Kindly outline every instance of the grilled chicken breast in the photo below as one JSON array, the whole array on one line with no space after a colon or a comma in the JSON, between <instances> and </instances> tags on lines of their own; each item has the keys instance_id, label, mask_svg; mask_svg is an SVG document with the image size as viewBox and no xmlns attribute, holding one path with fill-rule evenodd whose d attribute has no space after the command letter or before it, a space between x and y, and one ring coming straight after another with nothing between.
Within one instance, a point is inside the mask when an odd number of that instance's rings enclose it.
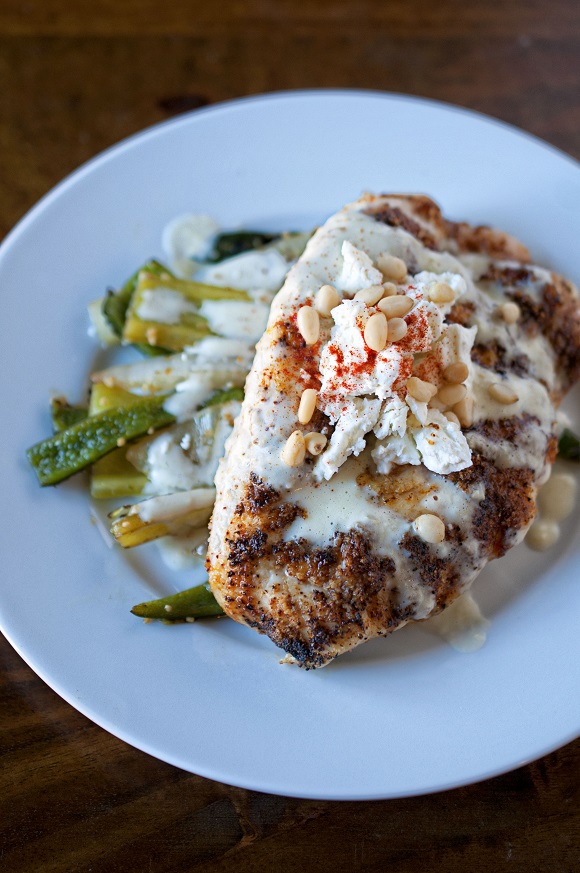
<instances>
[{"instance_id":1,"label":"grilled chicken breast","mask_svg":"<svg viewBox=\"0 0 580 873\"><path fill-rule=\"evenodd\" d=\"M568 281L531 262L527 248L504 232L445 220L435 202L423 196L367 195L334 215L314 235L276 297L246 385L245 399L216 478L217 495L207 556L211 589L229 617L265 634L303 668L318 667L367 640L439 613L466 590L483 567L520 541L534 518L537 487L546 479L557 450L555 408L580 371L580 307L576 290Z\"/></svg>"}]
</instances>

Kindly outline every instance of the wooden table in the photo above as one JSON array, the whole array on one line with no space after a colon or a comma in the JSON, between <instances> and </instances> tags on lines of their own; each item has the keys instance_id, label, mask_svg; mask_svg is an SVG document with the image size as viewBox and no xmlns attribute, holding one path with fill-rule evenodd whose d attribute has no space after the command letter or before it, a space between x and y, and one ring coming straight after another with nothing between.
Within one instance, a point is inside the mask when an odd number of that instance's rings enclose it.
<instances>
[{"instance_id":1,"label":"wooden table","mask_svg":"<svg viewBox=\"0 0 580 873\"><path fill-rule=\"evenodd\" d=\"M487 0L486 4L459 0L392 2L385 0L224 0L220 3L146 0L0 0L0 149L0 234L4 233L47 190L84 160L129 134L179 112L223 99L275 89L350 86L419 94L474 108L521 126L580 158L580 4L575 0ZM0 646L0 726L2 765L0 776L0 869L5 873L106 873L206 871L398 871L580 871L580 741L512 773L480 784L436 795L397 801L344 803L293 800L227 787L175 769L125 745L84 718L48 689L2 639Z\"/></svg>"}]
</instances>

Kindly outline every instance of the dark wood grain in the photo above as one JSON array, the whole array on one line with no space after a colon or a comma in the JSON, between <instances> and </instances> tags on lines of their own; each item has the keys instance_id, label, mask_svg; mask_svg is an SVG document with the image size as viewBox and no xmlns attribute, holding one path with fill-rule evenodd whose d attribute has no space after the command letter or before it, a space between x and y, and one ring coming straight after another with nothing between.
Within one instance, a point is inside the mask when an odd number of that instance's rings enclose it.
<instances>
[{"instance_id":1,"label":"dark wood grain","mask_svg":"<svg viewBox=\"0 0 580 873\"><path fill-rule=\"evenodd\" d=\"M146 0L0 0L0 236L61 177L103 148L148 125L207 103L268 90L309 87L364 87L419 94L474 108L516 124L580 158L580 5L574 0L492 0L484 4L456 0L393 2L377 0L224 0L220 3ZM377 871L456 873L467 871L580 871L580 741L514 772L480 784L433 796L372 803L336 803L294 800L245 791L205 780L148 757L101 730L65 703L28 669L4 639L0 639L0 870L4 873L180 873L184 871L316 871L322 873Z\"/></svg>"}]
</instances>

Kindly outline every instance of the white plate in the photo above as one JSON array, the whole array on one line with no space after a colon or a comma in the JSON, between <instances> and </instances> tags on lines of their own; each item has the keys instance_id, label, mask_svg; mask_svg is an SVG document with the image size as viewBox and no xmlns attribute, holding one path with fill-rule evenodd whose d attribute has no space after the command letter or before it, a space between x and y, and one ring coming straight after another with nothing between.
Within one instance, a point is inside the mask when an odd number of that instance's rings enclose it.
<instances>
[{"instance_id":1,"label":"white plate","mask_svg":"<svg viewBox=\"0 0 580 873\"><path fill-rule=\"evenodd\" d=\"M90 519L90 503L79 479L54 489L40 489L24 458L24 449L48 433L47 397L55 391L80 399L97 352L87 336L86 303L122 281L141 262L160 251L160 233L167 220L186 211L208 211L226 225L307 229L365 190L426 192L438 200L449 217L499 225L522 237L540 260L579 280L580 168L568 157L515 129L466 111L413 98L358 92L308 92L266 96L220 105L158 126L113 148L72 175L41 201L4 242L0 258L3 430L1 628L30 666L72 705L116 736L167 762L214 779L262 791L316 798L383 798L431 792L485 778L520 765L573 739L580 731L580 569L578 528L570 522L557 549L541 557L521 547L487 570L476 583L476 596L492 623L487 644L475 654L461 655L419 626L367 645L322 671L306 672L278 664L280 652L266 639L226 619L176 627L143 624L128 613L132 603L192 584L187 574L173 578L159 570L153 550L132 563L118 549L108 549Z\"/></svg>"}]
</instances>

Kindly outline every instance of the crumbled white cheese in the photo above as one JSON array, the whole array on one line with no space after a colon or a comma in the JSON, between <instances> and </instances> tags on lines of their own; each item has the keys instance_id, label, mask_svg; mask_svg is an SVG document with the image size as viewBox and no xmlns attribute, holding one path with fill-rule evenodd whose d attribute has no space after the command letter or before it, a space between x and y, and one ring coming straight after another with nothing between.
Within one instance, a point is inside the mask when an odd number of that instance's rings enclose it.
<instances>
[{"instance_id":1,"label":"crumbled white cheese","mask_svg":"<svg viewBox=\"0 0 580 873\"><path fill-rule=\"evenodd\" d=\"M196 214L186 214L177 217L164 228L162 236L162 246L172 269L176 274L185 278L190 278L195 268L194 259L200 260L209 255L213 238L220 229L218 223L208 215Z\"/></svg>"},{"instance_id":2,"label":"crumbled white cheese","mask_svg":"<svg viewBox=\"0 0 580 873\"><path fill-rule=\"evenodd\" d=\"M322 378L320 393L322 399L321 408L333 421L340 412L342 398L346 395L361 396L371 394L385 400L390 394L392 386L399 373L400 353L395 345L388 346L384 351L376 355L373 366L364 367L369 358L369 350L364 341L363 334L366 323L373 311L362 300L344 300L332 313L335 324L332 329L330 341L322 349L319 368Z\"/></svg>"},{"instance_id":3,"label":"crumbled white cheese","mask_svg":"<svg viewBox=\"0 0 580 873\"><path fill-rule=\"evenodd\" d=\"M374 266L370 257L363 251L346 239L342 244L341 252L343 259L342 269L336 283L338 289L345 292L354 293L372 285L382 284L384 280L381 272Z\"/></svg>"},{"instance_id":4,"label":"crumbled white cheese","mask_svg":"<svg viewBox=\"0 0 580 873\"><path fill-rule=\"evenodd\" d=\"M392 436L389 440L377 444L371 454L377 466L377 471L382 474L387 474L391 471L393 464L408 464L417 465L421 463L421 456L410 433L403 433L405 434Z\"/></svg>"},{"instance_id":5,"label":"crumbled white cheese","mask_svg":"<svg viewBox=\"0 0 580 873\"><path fill-rule=\"evenodd\" d=\"M408 410L408 406L395 395L394 395L383 404L378 422L374 429L374 433L378 439L383 439L394 434L401 436L405 433Z\"/></svg>"},{"instance_id":6,"label":"crumbled white cheese","mask_svg":"<svg viewBox=\"0 0 580 873\"><path fill-rule=\"evenodd\" d=\"M448 314L457 299L465 293L467 287L464 277L458 273L454 273L447 271L440 273L435 273L428 271L422 271L413 276L413 285L421 289L422 293L429 300L429 293L432 287L437 284L446 284L451 288L455 295L452 301L445 303L436 303L438 309L444 316Z\"/></svg>"},{"instance_id":7,"label":"crumbled white cheese","mask_svg":"<svg viewBox=\"0 0 580 873\"><path fill-rule=\"evenodd\" d=\"M418 401L410 395L406 393L405 401L408 407L417 420L423 425L427 424L428 406L427 402Z\"/></svg>"},{"instance_id":8,"label":"crumbled white cheese","mask_svg":"<svg viewBox=\"0 0 580 873\"><path fill-rule=\"evenodd\" d=\"M377 423L381 410L382 402L378 399L372 399L356 397L345 400L344 409L337 421L328 447L319 458L314 469L314 476L319 482L322 478L329 479L334 475L350 454L359 455L365 448L365 435L374 428Z\"/></svg>"},{"instance_id":9,"label":"crumbled white cheese","mask_svg":"<svg viewBox=\"0 0 580 873\"><path fill-rule=\"evenodd\" d=\"M364 329L369 318L377 310L356 299L346 299L331 312L334 322L329 339L321 350L320 365L321 382L318 405L336 427L329 446L316 463L315 476L329 479L350 454L358 454L364 447L367 435L373 428L380 443L373 454L381 472L386 472L393 463L424 463L429 469L442 473L463 469L471 463L471 453L461 430L424 402L420 402L407 394L404 402L396 392L401 390L400 378L406 379L412 372L437 385L442 381L442 370L451 363L464 360L470 372L470 352L477 328L467 329L459 325L446 325L443 318L453 303L437 304L429 299L430 289L437 283L445 283L453 289L456 300L466 291L466 280L459 274L422 271L400 290L416 302L406 319L408 331L403 341L390 343L379 353L371 352L364 340ZM349 290L374 282L372 262L366 253L346 241L341 245L345 262L338 287L344 279ZM376 400L385 401L377 412Z\"/></svg>"},{"instance_id":10,"label":"crumbled white cheese","mask_svg":"<svg viewBox=\"0 0 580 873\"><path fill-rule=\"evenodd\" d=\"M458 425L454 422L448 420L442 413L435 409L430 409L426 425L422 428L412 433L417 448L420 453L423 464L431 471L445 475L451 472L462 470L471 465L471 451L466 439Z\"/></svg>"}]
</instances>

